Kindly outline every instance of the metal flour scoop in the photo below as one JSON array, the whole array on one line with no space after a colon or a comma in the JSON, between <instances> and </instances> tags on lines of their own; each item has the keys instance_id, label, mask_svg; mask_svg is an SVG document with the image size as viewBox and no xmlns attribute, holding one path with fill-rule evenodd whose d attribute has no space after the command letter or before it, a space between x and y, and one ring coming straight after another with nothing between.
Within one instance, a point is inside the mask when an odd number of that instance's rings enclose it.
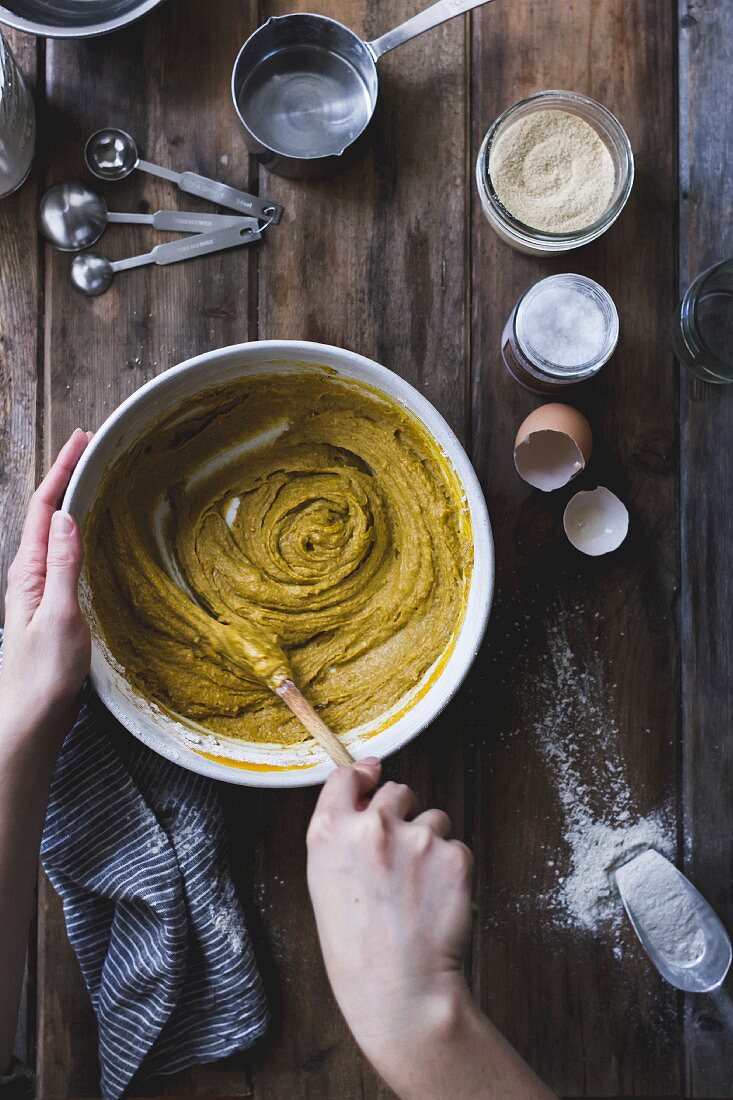
<instances>
[{"instance_id":1,"label":"metal flour scoop","mask_svg":"<svg viewBox=\"0 0 733 1100\"><path fill-rule=\"evenodd\" d=\"M232 75L232 96L249 147L275 174L294 177L322 176L338 167L345 152L362 136L373 116L378 96L377 62L382 55L434 27L490 1L486 0L441 0L369 43L338 21L308 12L272 17L249 37L239 52Z\"/></svg>"},{"instance_id":2,"label":"metal flour scoop","mask_svg":"<svg viewBox=\"0 0 733 1100\"><path fill-rule=\"evenodd\" d=\"M723 925L709 904L682 873L667 859L650 848L614 870L615 880L628 916L644 948L658 971L671 984L684 992L709 993L719 989L726 977L731 964L731 941Z\"/></svg>"}]
</instances>

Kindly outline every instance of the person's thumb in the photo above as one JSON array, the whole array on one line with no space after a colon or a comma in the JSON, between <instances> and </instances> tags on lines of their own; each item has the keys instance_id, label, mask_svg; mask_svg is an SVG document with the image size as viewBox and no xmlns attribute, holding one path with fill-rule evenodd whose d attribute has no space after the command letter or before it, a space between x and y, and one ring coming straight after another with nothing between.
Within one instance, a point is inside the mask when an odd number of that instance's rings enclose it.
<instances>
[{"instance_id":1,"label":"person's thumb","mask_svg":"<svg viewBox=\"0 0 733 1100\"><path fill-rule=\"evenodd\" d=\"M346 813L363 808L363 800L374 788L378 782L381 770L381 762L375 757L369 757L356 762L350 766L340 767L331 772L320 794L316 809L316 814L324 810L333 813Z\"/></svg>"},{"instance_id":2,"label":"person's thumb","mask_svg":"<svg viewBox=\"0 0 733 1100\"><path fill-rule=\"evenodd\" d=\"M78 582L82 564L82 549L81 540L76 522L68 513L56 510L51 521L47 556L46 581L42 603L47 611L58 616L70 615L78 610Z\"/></svg>"}]
</instances>

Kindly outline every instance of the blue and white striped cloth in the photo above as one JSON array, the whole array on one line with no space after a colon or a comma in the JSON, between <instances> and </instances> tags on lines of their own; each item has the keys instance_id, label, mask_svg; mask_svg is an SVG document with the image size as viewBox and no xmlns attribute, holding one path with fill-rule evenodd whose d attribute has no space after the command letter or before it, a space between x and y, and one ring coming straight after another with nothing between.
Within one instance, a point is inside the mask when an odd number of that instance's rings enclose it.
<instances>
[{"instance_id":1,"label":"blue and white striped cloth","mask_svg":"<svg viewBox=\"0 0 733 1100\"><path fill-rule=\"evenodd\" d=\"M212 782L182 769L151 752L122 729L89 690L77 721L65 742L55 770L41 853L45 870L63 902L69 938L76 952L98 1021L102 1097L113 1100L150 1075L175 1073L193 1064L216 1060L251 1046L266 1030L269 1012L243 915L230 877L222 815Z\"/></svg>"}]
</instances>

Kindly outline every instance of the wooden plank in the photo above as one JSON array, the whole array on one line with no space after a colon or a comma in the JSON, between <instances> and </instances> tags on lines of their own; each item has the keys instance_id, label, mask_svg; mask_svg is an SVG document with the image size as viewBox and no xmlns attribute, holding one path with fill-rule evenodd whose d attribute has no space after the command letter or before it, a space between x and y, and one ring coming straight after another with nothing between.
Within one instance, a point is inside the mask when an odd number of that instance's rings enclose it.
<instances>
[{"instance_id":1,"label":"wooden plank","mask_svg":"<svg viewBox=\"0 0 733 1100\"><path fill-rule=\"evenodd\" d=\"M176 0L126 31L96 40L48 42L48 182L85 176L82 157L84 139L99 126L119 124L134 134L147 158L181 170L195 169L240 186L249 184L249 163L228 104L228 80L236 48L254 24L253 8L236 0L220 0L203 19L196 0ZM53 454L77 423L93 430L133 390L163 369L208 348L244 340L250 335L250 268L254 259L244 250L167 268L140 269L120 276L107 296L88 300L74 293L68 280L69 257L49 251L47 255L45 381L47 396L47 455ZM98 1096L95 1025L79 971L65 936L61 907L46 881L41 889L39 1028L39 1095L45 1097ZM125 182L99 187L113 210L206 209L205 205L165 184L137 172ZM184 1076L186 1095L248 1095L244 1072L240 1067L224 1071L194 1070ZM99 248L112 258L136 254L162 238L141 227L112 227Z\"/></svg>"},{"instance_id":2,"label":"wooden plank","mask_svg":"<svg viewBox=\"0 0 733 1100\"><path fill-rule=\"evenodd\" d=\"M667 333L675 295L676 186L673 9L663 0L558 5L550 0L528 4L495 4L474 16L472 134L474 156L487 128L501 110L533 91L553 87L581 91L605 103L628 128L639 169L631 202L616 226L596 244L561 259L538 260L514 253L494 236L474 197L473 280L473 457L488 497L497 541L498 597L489 630L489 643L472 681L473 705L484 713L476 770L476 821L479 913L474 954L476 988L489 1014L555 1089L565 1096L680 1095L677 1001L673 992L654 976L629 932L619 942L553 927L551 905L569 865L559 788L571 801L576 794L538 751L544 737L575 756L595 814L606 796L599 774L611 749L624 758L636 811L642 815L663 804L674 809L679 693L673 606L676 578L675 380ZM500 362L500 335L519 293L541 277L557 271L576 271L596 278L616 300L621 320L621 343L614 359L597 380L582 387L572 401L589 415L597 439L591 467L576 488L605 484L623 497L631 512L631 532L623 549L605 559L582 559L564 539L560 520L571 489L547 497L522 484L512 466L512 445L517 426L539 401L512 382Z\"/></svg>"},{"instance_id":3,"label":"wooden plank","mask_svg":"<svg viewBox=\"0 0 733 1100\"><path fill-rule=\"evenodd\" d=\"M213 1100L239 1100L252 1096L245 1055L236 1055L204 1066L195 1066L172 1076L151 1078L139 1087L139 1096L151 1098L178 1098L178 1100L188 1100L192 1097L204 1096Z\"/></svg>"},{"instance_id":4,"label":"wooden plank","mask_svg":"<svg viewBox=\"0 0 733 1100\"><path fill-rule=\"evenodd\" d=\"M37 1095L50 1099L74 1095L99 1097L96 1024L82 977L67 938L61 903L42 872L39 883L37 1001Z\"/></svg>"},{"instance_id":5,"label":"wooden plank","mask_svg":"<svg viewBox=\"0 0 733 1100\"><path fill-rule=\"evenodd\" d=\"M0 513L4 538L0 547L0 623L3 619L7 568L16 552L26 506L40 472L38 461L40 438L37 430L42 392L38 384L39 351L38 302L41 259L36 245L35 217L39 161L37 157L29 179L19 192L0 201L0 240L4 243L0 267L0 465ZM27 1064L33 1065L35 1053L35 938L32 928L15 1044L15 1055ZM31 86L35 85L37 62L37 42L28 36L6 30L6 37L17 61Z\"/></svg>"},{"instance_id":6,"label":"wooden plank","mask_svg":"<svg viewBox=\"0 0 733 1100\"><path fill-rule=\"evenodd\" d=\"M481 903L474 958L477 990L494 1018L566 1095L682 1094L674 1048L676 1004L650 978L631 941L625 943L627 977L606 947L529 934L530 906L509 927L501 908L525 886L537 894L552 883L542 845L558 848L557 805L532 747L510 733L538 723L548 700L517 694L517 669L531 676L546 656L546 634L553 609L573 619L568 628L576 653L593 655L597 628L586 616L600 612L607 669L594 674L597 690L608 691L606 671L615 666L629 678L601 707L607 724L620 726L644 810L673 789L674 753L664 751L677 726L674 645L669 615L675 572L673 535L667 526L674 500L672 376L657 356L673 301L672 280L671 16L661 2L629 9L615 2L555 12L547 1L528 10L491 8L475 16L473 148L497 111L535 86L575 86L607 102L628 126L640 162L657 165L661 182L641 172L631 206L610 236L566 266L596 276L615 294L625 337L615 368L582 396L603 445L593 475L622 490L643 537L606 564L578 563L556 534L562 502L539 501L514 479L509 453L513 428L534 402L500 374L498 334L515 298L535 277L563 266L519 258L497 243L475 209L473 377L474 416L468 423L464 214L469 181L463 58L466 33L458 22L384 60L384 109L372 154L343 176L323 184L296 184L263 177L262 187L288 205L288 218L262 254L259 335L319 338L370 353L418 384L467 439L494 508L503 588L486 653L466 694L431 732L389 765L476 832ZM192 0L180 0L134 30L96 43L49 45L52 150L49 180L79 173L81 144L93 126L118 121L132 129L151 158L210 171L223 155L230 159L218 172L239 183L249 170L231 113L217 109L208 135L190 123L200 102L223 105L231 56L254 20L220 0L214 23L201 28ZM107 298L91 303L71 296L66 280L68 258L53 256L47 283L48 319L46 374L50 455L83 411L91 428L147 376L197 350L256 334L250 312L252 257L211 258L189 268L124 275ZM359 1058L330 999L317 952L305 887L302 843L313 796L228 793L229 811L242 826L242 860L256 834L250 881L262 912L258 940L280 1022L263 1053L248 1062L256 1096L385 1095ZM44 888L42 924L42 1096L95 1096L91 1022L54 899ZM704 592L686 562L697 647L685 681L715 687L711 645L716 607L698 615ZM235 1059L230 1079L202 1069L163 1086L167 1095L250 1095L245 1072ZM695 871L720 890L720 861L712 860L699 826L711 779L687 786L686 807L697 829L690 848ZM112 207L189 205L161 185L137 178L107 190ZM691 1075L697 1096L725 1095L701 1071L722 1048L690 1020ZM705 469L698 427L731 428L728 420L691 388L698 408L683 430ZM723 749L705 733L700 700L692 694L697 731L687 775ZM331 12L369 34L385 27L356 2ZM116 257L138 248L144 231L116 229L103 248ZM727 717L725 689L718 688L706 716ZM699 546L700 503L685 523ZM693 65L695 90L703 79L701 37ZM728 576L722 546L715 545L716 576ZM695 114L694 145L702 149L703 108ZM472 780L471 742L477 742L478 777ZM543 545L553 560L536 571ZM580 609L566 596L574 582ZM165 85L165 117L157 90ZM414 8L404 2L394 21Z\"/></svg>"},{"instance_id":7,"label":"wooden plank","mask_svg":"<svg viewBox=\"0 0 733 1100\"><path fill-rule=\"evenodd\" d=\"M681 449L681 617L684 755L683 760L683 811L685 869L733 933L733 806L730 795L733 778L733 690L731 686L733 635L730 610L733 599L733 456L727 443L733 434L733 387L709 386L682 372L680 395ZM725 0L680 3L679 57L681 210L680 225L680 293L708 265L733 255L733 127L728 100L733 58L733 7ZM685 1013L687 1095L694 1097L733 1097L733 1008L700 998L689 998Z\"/></svg>"},{"instance_id":8,"label":"wooden plank","mask_svg":"<svg viewBox=\"0 0 733 1100\"><path fill-rule=\"evenodd\" d=\"M261 190L284 204L287 212L272 247L260 254L260 336L310 339L347 347L372 357L408 379L430 398L462 436L468 420L466 234L464 217L470 183L466 173L466 118L465 65L467 25L459 19L380 61L383 98L370 149L351 169L327 181L289 182L261 173ZM387 1095L357 1052L329 992L315 936L306 887L304 839L315 793L267 794L255 797L251 822L257 845L259 903L280 985L277 1031L253 1069L256 1100ZM413 784L421 800L446 806L462 830L464 812L462 707L452 707L432 731L388 763L388 774ZM318 8L371 38L415 12L414 0L402 0L378 11L360 0L328 1ZM289 10L287 3L268 3L263 16Z\"/></svg>"},{"instance_id":9,"label":"wooden plank","mask_svg":"<svg viewBox=\"0 0 733 1100\"><path fill-rule=\"evenodd\" d=\"M0 511L3 517L3 539L0 548L0 621L3 615L7 567L16 551L28 499L35 486L37 435L36 430L37 404L41 397L37 384L38 364L38 337L37 314L39 287L39 251L36 245L35 215L37 199L37 159L28 181L18 192L0 201L0 238L3 243L3 255L0 267L0 300L2 304L2 319L0 325ZM35 40L15 32L7 31L6 36L17 61L31 84L35 82L36 54Z\"/></svg>"}]
</instances>

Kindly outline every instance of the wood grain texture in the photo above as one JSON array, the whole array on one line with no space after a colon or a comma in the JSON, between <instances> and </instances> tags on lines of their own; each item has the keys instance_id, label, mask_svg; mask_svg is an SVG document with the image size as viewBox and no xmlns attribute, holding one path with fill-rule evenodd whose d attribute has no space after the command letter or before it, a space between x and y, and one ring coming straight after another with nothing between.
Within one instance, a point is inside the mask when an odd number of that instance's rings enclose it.
<instances>
[{"instance_id":1,"label":"wood grain texture","mask_svg":"<svg viewBox=\"0 0 733 1100\"><path fill-rule=\"evenodd\" d=\"M87 178L82 157L85 138L102 125L119 125L132 132L147 159L182 170L194 169L239 186L249 185L249 162L226 104L229 76L238 45L254 25L254 13L240 0L219 0L203 20L196 0L176 0L126 31L96 40L47 43L48 182L77 177ZM68 273L70 258L48 249L45 295L45 368L47 457L54 453L77 424L92 430L130 393L163 369L209 348L250 338L250 281L252 258L245 249L165 268L144 268L121 275L108 295L88 300L72 290ZM60 904L47 882L42 882L39 954L39 1093L43 1098L98 1095L95 1027L87 995L64 931ZM110 209L152 211L162 208L205 209L206 205L151 177L137 173L116 185L92 184L106 195ZM186 1095L249 1094L242 1066L230 1072L196 1069L184 1076ZM98 247L113 259L148 250L156 241L171 238L144 228L113 226Z\"/></svg>"},{"instance_id":2,"label":"wood grain texture","mask_svg":"<svg viewBox=\"0 0 733 1100\"><path fill-rule=\"evenodd\" d=\"M676 19L668 0L496 3L412 42L380 62L382 97L370 147L358 163L327 182L278 180L249 162L228 97L229 73L240 42L261 19L293 8L284 0L217 1L175 0L127 31L95 41L47 43L39 183L85 175L80 154L87 134L107 123L131 130L147 158L255 188L285 205L285 219L258 249L120 275L111 293L95 301L76 296L68 283L69 258L50 252L36 259L35 182L0 206L2 332L0 338L0 495L7 562L37 470L42 422L46 462L77 423L94 429L126 395L164 368L207 348L258 337L313 339L352 348L400 372L436 404L468 447L489 501L497 544L498 590L487 641L465 688L432 729L387 764L387 776L411 783L422 802L444 806L477 854L477 908L470 976L483 1007L564 1097L731 1098L731 1035L710 1003L685 1008L651 971L632 936L591 938L557 926L553 897L568 858L555 778L538 749L543 732L558 722L576 743L597 811L604 802L598 768L617 745L639 814L663 806L684 835L685 866L731 926L733 919L731 636L731 393L683 378L677 422L677 379L667 336L677 293ZM316 792L260 792L222 788L233 866L276 1019L269 1039L251 1054L140 1087L139 1096L250 1097L259 1100L383 1100L391 1095L357 1051L327 987L306 890L304 837ZM632 530L622 551L606 560L580 559L564 541L560 519L569 491L546 497L525 487L512 470L511 445L517 424L538 401L506 377L498 355L501 329L520 292L543 275L562 270L585 272L608 288L620 309L622 339L612 364L570 399L588 414L596 435L592 466L577 489L605 483L629 504ZM542 87L576 88L606 103L627 127L638 160L635 192L619 223L595 245L558 261L524 258L500 244L485 221L473 190L473 160L488 124L511 102ZM723 89L729 81L733 17L728 0L692 0L680 8L679 86L682 105L682 278L731 251L731 123ZM44 880L39 905L38 1094L44 1100L98 1097L95 1023L54 893ZM372 38L417 10L416 0L321 0L317 7ZM159 181L136 174L123 183L99 187L112 209L207 208ZM139 227L112 227L99 248L113 259L141 251L164 237ZM566 708L567 668L590 702ZM36 44L16 35L28 70Z\"/></svg>"},{"instance_id":3,"label":"wood grain texture","mask_svg":"<svg viewBox=\"0 0 733 1100\"><path fill-rule=\"evenodd\" d=\"M38 379L39 330L38 315L39 276L39 253L35 223L37 196L36 176L38 169L38 156L30 178L20 191L0 201L0 239L2 243L2 258L0 262L0 501L3 537L0 547L0 621L3 614L7 568L17 548L26 504L35 486L36 474ZM37 47L35 40L24 35L7 31L6 38L31 87L35 84Z\"/></svg>"},{"instance_id":4,"label":"wood grain texture","mask_svg":"<svg viewBox=\"0 0 733 1100\"><path fill-rule=\"evenodd\" d=\"M2 246L0 265L0 529L3 535L0 545L0 622L3 618L7 570L17 550L26 505L41 472L37 460L41 443L37 429L42 391L38 383L39 351L38 303L41 259L36 242L35 215L39 162L37 156L29 179L19 192L0 201L0 239ZM35 1056L35 937L32 928L14 1051L16 1057L31 1065ZM6 37L18 63L38 98L42 98L42 88L35 90L38 54L36 40L7 30Z\"/></svg>"},{"instance_id":5,"label":"wood grain texture","mask_svg":"<svg viewBox=\"0 0 733 1100\"><path fill-rule=\"evenodd\" d=\"M557 1091L568 1096L680 1093L679 1014L675 994L654 975L631 933L591 936L568 927L558 886L571 867L562 819L582 795L596 819L609 818L611 773L604 765L615 750L623 761L635 815L666 806L674 817L679 698L674 603L677 578L676 545L675 378L667 331L675 295L676 157L673 11L665 1L556 4L549 0L527 4L496 4L474 18L472 152L497 114L524 95L543 88L565 88L586 93L608 105L627 128L638 162L632 200L616 225L594 245L557 260L516 255L496 238L474 199L472 456L486 490L497 542L497 600L472 683L474 706L484 709L485 725L477 746L476 821L479 914L474 946L475 986L488 1013ZM512 443L521 419L540 402L509 379L500 360L500 332L518 296L538 279L559 270L594 276L612 294L620 313L621 341L611 364L569 399L589 416L596 442L589 470L569 489L547 496L521 483L512 466ZM605 559L585 559L569 546L562 531L562 510L574 490L606 484L626 502L631 514L630 536L621 550ZM549 737L576 762L577 778L563 776L559 760L542 754Z\"/></svg>"},{"instance_id":6,"label":"wood grain texture","mask_svg":"<svg viewBox=\"0 0 733 1100\"><path fill-rule=\"evenodd\" d=\"M306 339L344 346L374 358L408 379L432 400L462 437L468 424L466 213L470 183L466 171L466 22L460 19L386 57L380 64L382 98L369 149L356 165L327 181L289 182L261 173L260 190L285 205L286 215L270 248L259 253L259 336ZM257 795L254 816L260 902L281 986L279 1030L252 1069L256 1100L283 1100L290 1097L375 1097L388 1095L356 1050L329 992L316 940L305 883L305 832L315 799L314 792ZM387 765L388 774L413 784L421 801L445 805L461 830L464 814L464 709L460 703L449 710L426 736ZM327 0L317 8L371 38L415 12L411 0L374 8L361 0ZM269 3L262 16L288 11L293 5Z\"/></svg>"},{"instance_id":7,"label":"wood grain texture","mask_svg":"<svg viewBox=\"0 0 733 1100\"><path fill-rule=\"evenodd\" d=\"M733 510L733 386L710 386L681 371L680 408L681 438L681 625L683 693L683 825L685 870L717 910L730 931L733 927L733 696L731 669L733 665ZM733 255L733 127L720 116L721 98L729 99L733 66L733 7L726 0L680 3L680 173L681 177L680 294L705 267ZM733 1097L733 1004L725 1008L709 999L689 998L685 1011L686 1085L690 1097Z\"/></svg>"},{"instance_id":8,"label":"wood grain texture","mask_svg":"<svg viewBox=\"0 0 733 1100\"><path fill-rule=\"evenodd\" d=\"M105 196L111 209L154 211L160 208L206 209L208 205L180 192L172 185L135 171L127 180L107 185L91 178L83 166L83 145L90 133L99 126L119 124L132 133L146 159L180 170L195 169L245 187L249 180L249 162L229 112L221 108L227 101L229 76L237 44L254 23L246 4L222 0L201 20L195 0L176 0L124 32L84 42L49 41L47 85L50 116L49 183L80 174ZM46 297L46 386L51 401L50 448L57 448L82 417L85 427L94 429L122 399L163 369L199 352L247 338L250 332L249 283L250 252L246 248L164 268L147 267L118 275L112 292L92 300L76 293L68 281L69 257L49 249ZM172 237L137 226L111 226L97 248L112 259L135 254Z\"/></svg>"}]
</instances>

